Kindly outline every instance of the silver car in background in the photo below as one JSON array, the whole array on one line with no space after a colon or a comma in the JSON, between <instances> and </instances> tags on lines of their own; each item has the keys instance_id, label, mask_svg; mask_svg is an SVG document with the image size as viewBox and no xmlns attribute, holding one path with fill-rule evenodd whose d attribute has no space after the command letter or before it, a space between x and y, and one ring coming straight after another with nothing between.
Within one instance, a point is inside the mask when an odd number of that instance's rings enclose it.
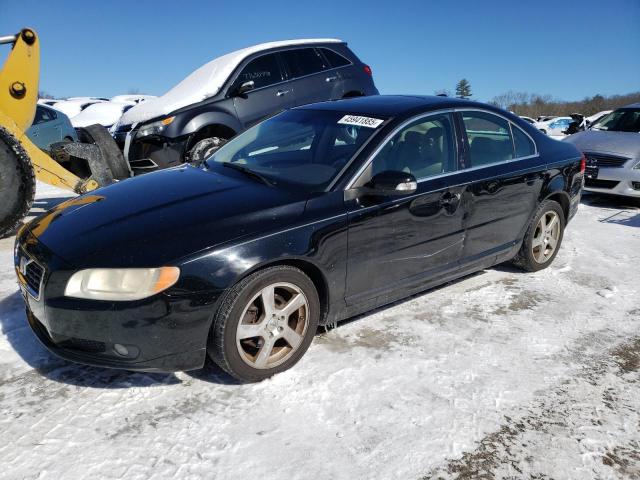
<instances>
[{"instance_id":1,"label":"silver car in background","mask_svg":"<svg viewBox=\"0 0 640 480\"><path fill-rule=\"evenodd\" d=\"M563 141L572 143L585 155L587 163L584 190L600 193L619 195L640 198L640 102L616 110L603 117L588 130L568 136Z\"/></svg>"}]
</instances>

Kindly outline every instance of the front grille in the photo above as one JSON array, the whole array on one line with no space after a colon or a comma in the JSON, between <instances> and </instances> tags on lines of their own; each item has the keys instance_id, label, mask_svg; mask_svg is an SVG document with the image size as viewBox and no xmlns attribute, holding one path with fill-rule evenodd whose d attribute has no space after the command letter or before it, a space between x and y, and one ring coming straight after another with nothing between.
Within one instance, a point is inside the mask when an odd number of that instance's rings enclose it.
<instances>
[{"instance_id":1,"label":"front grille","mask_svg":"<svg viewBox=\"0 0 640 480\"><path fill-rule=\"evenodd\" d=\"M30 295L36 299L39 299L41 286L45 273L45 269L38 263L21 249L16 252L15 265L19 273L18 277L20 281L26 288Z\"/></svg>"},{"instance_id":2,"label":"front grille","mask_svg":"<svg viewBox=\"0 0 640 480\"><path fill-rule=\"evenodd\" d=\"M585 186L588 187L603 189L612 189L616 187L619 183L619 181L604 180L598 179L591 179L585 178Z\"/></svg>"},{"instance_id":3,"label":"front grille","mask_svg":"<svg viewBox=\"0 0 640 480\"><path fill-rule=\"evenodd\" d=\"M610 155L599 154L589 153L584 153L587 161L587 165L593 166L604 167L621 167L629 160L628 158Z\"/></svg>"},{"instance_id":4,"label":"front grille","mask_svg":"<svg viewBox=\"0 0 640 480\"><path fill-rule=\"evenodd\" d=\"M39 296L41 283L44 273L44 269L38 264L34 261L33 261L27 265L26 269L26 273L25 277L27 282L27 286L35 293L35 296Z\"/></svg>"},{"instance_id":5,"label":"front grille","mask_svg":"<svg viewBox=\"0 0 640 480\"><path fill-rule=\"evenodd\" d=\"M84 339L76 338L69 338L57 344L60 347L66 349L80 351L88 353L102 353L106 352L106 344L103 342Z\"/></svg>"}]
</instances>

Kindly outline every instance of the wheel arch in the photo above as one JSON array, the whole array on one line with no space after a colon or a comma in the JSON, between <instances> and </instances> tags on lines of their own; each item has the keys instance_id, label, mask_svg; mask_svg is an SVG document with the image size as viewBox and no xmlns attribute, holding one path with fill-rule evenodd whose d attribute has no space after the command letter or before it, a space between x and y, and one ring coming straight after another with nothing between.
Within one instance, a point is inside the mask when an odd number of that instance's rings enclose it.
<instances>
[{"instance_id":1,"label":"wheel arch","mask_svg":"<svg viewBox=\"0 0 640 480\"><path fill-rule=\"evenodd\" d=\"M218 137L226 139L230 139L238 133L232 128L225 124L221 123L213 123L201 126L198 130L192 133L186 146L186 151L188 151L199 141L205 138L214 137Z\"/></svg>"},{"instance_id":2,"label":"wheel arch","mask_svg":"<svg viewBox=\"0 0 640 480\"><path fill-rule=\"evenodd\" d=\"M297 258L282 258L258 264L247 270L237 277L232 284L234 285L248 276L257 272L271 267L284 265L297 268L307 275L311 280L317 291L320 302L321 309L319 323L324 324L328 316L330 301L329 287L326 277L320 268L312 262L307 259Z\"/></svg>"},{"instance_id":3,"label":"wheel arch","mask_svg":"<svg viewBox=\"0 0 640 480\"><path fill-rule=\"evenodd\" d=\"M556 190L547 194L542 200L551 200L557 202L562 208L565 219L565 222L567 222L569 218L570 210L570 198L568 193L563 190Z\"/></svg>"}]
</instances>

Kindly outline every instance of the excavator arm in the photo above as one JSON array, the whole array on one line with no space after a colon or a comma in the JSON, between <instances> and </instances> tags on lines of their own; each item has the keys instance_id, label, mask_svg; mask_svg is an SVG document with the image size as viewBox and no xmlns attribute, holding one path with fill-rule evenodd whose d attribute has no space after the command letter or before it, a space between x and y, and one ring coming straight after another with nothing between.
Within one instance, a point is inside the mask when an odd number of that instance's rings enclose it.
<instances>
[{"instance_id":1,"label":"excavator arm","mask_svg":"<svg viewBox=\"0 0 640 480\"><path fill-rule=\"evenodd\" d=\"M86 129L93 134L94 144L84 144L84 149L67 148L63 145L57 146L57 157L69 157L69 151L89 153L81 159L86 161L91 174L90 178L80 178L32 143L25 133L33 121L37 107L40 63L39 39L35 31L27 28L15 35L0 36L0 44L12 44L11 50L0 73L0 237L13 232L30 209L35 193L35 178L48 184L82 194L130 175L130 170L114 142L105 132L103 127L95 125Z\"/></svg>"}]
</instances>

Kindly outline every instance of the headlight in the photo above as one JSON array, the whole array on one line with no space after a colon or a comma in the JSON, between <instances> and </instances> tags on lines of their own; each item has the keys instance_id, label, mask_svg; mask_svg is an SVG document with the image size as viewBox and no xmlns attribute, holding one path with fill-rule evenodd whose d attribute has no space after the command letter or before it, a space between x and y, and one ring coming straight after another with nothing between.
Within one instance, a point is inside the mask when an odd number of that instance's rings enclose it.
<instances>
[{"instance_id":1,"label":"headlight","mask_svg":"<svg viewBox=\"0 0 640 480\"><path fill-rule=\"evenodd\" d=\"M175 116L169 117L162 120L143 125L139 129L135 137L141 137L160 134L166 127L168 125L172 123L175 118Z\"/></svg>"},{"instance_id":2,"label":"headlight","mask_svg":"<svg viewBox=\"0 0 640 480\"><path fill-rule=\"evenodd\" d=\"M74 273L68 281L65 290L65 296L79 298L99 300L128 301L146 298L165 290L176 283L181 272L178 267L162 267L160 268L108 269L86 269Z\"/></svg>"}]
</instances>

